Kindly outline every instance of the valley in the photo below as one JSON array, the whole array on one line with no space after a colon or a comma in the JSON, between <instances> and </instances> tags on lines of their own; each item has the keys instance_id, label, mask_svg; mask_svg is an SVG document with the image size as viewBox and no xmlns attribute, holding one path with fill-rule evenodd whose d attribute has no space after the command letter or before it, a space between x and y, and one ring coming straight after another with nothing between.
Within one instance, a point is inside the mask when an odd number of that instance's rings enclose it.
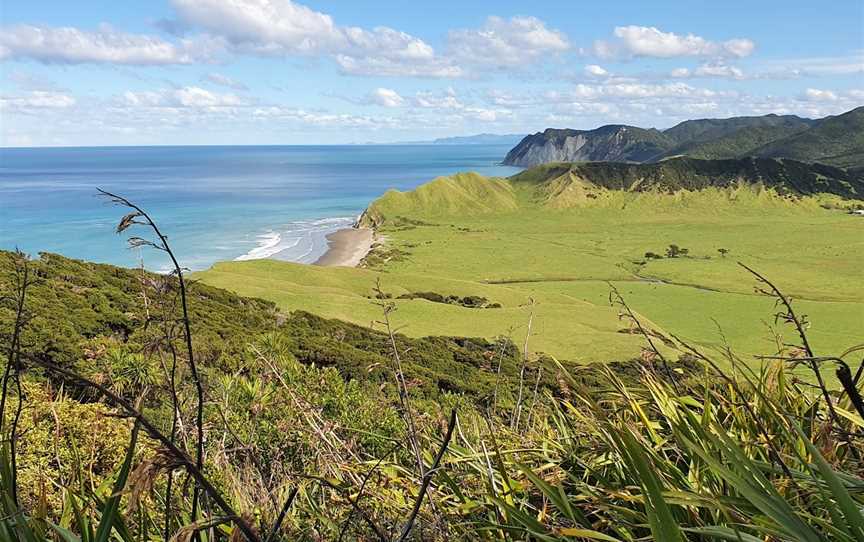
<instances>
[{"instance_id":1,"label":"valley","mask_svg":"<svg viewBox=\"0 0 864 542\"><path fill-rule=\"evenodd\" d=\"M829 195L800 195L788 184L775 189L744 183L671 191L671 186L624 192L584 182L547 165L506 179L492 179L469 173L434 180L412 192L389 192L371 204L360 223L376 227L378 243L361 269L319 268L274 261L224 262L194 276L203 283L274 301L282 311L302 310L367 326L381 317L371 292L378 281L399 308L394 317L405 334L416 337L428 335L510 337L519 345L524 341L529 317L535 315L529 348L575 364L636 358L644 346L644 338L629 333L608 297L613 286L649 325L704 347L719 348L726 342L742 355L764 354L776 348L777 334L785 331L772 322L773 300L754 294L755 278L736 263L743 262L776 282L810 318L813 344L822 349L842 350L857 343L864 314L864 292L858 276L864 263L864 221L842 209L856 203ZM443 295L480 296L502 307L482 309L398 297L428 290ZM845 184L836 185L860 191L861 181ZM666 255L673 244L683 253Z\"/></svg>"}]
</instances>

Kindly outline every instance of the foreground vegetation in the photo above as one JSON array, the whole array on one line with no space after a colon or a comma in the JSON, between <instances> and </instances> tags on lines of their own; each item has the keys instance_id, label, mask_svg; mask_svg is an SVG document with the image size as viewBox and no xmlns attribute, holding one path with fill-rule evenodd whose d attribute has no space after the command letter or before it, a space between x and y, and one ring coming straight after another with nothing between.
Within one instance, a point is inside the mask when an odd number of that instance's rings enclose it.
<instances>
[{"instance_id":1,"label":"foreground vegetation","mask_svg":"<svg viewBox=\"0 0 864 542\"><path fill-rule=\"evenodd\" d=\"M559 176L543 187L465 176L442 180L411 195L389 194L366 213L389 239L367 258L367 269L305 269L307 283L297 282L301 267L272 262L215 269L189 282L160 230L141 209L119 196L106 195L129 210L117 226L133 245L166 252L177 267L166 276L44 255L34 261L19 253L0 252L0 329L6 358L0 402L0 539L13 541L274 540L605 540L851 541L864 539L864 402L860 394L864 347L848 311L860 309L851 261L820 238L830 225L833 244L855 237L851 217L823 208L824 198L790 199L772 191L737 188L676 195L590 191ZM829 283L788 282L804 302L794 301L761 268L785 270L784 278L806 276L808 264L784 260L767 243L794 244L765 225L782 224L798 243L812 234L812 252L835 271ZM760 213L765 240L715 247L719 224L755 227ZM663 327L642 315L653 308L634 295L642 286L687 292L664 300ZM672 326L716 314L714 340L692 341ZM677 212L648 214L631 230L620 233L620 208ZM220 279L279 298L267 301L218 289ZM739 252L759 261L759 270L733 262ZM585 276L548 276L548 269L575 270ZM478 333L435 333L441 330L469 329L473 321ZM323 318L336 309L346 312L344 320ZM697 295L722 295L712 306ZM752 339L767 329L772 341Z\"/></svg>"},{"instance_id":2,"label":"foreground vegetation","mask_svg":"<svg viewBox=\"0 0 864 542\"><path fill-rule=\"evenodd\" d=\"M109 317L92 325L80 360L61 362L52 347L21 332L20 349L12 348L4 431L9 439L0 458L4 514L0 527L7 540L144 540L169 538L236 539L404 539L663 540L860 540L864 534L861 430L864 426L858 393L829 392L802 382L789 369L797 363L851 374L846 363L860 358L864 346L824 358L809 350L806 333L797 337L799 317L782 303L789 339L754 371L730 349L717 357L634 321L623 299L615 299L631 325L641 328L646 347L640 360L571 370L506 341L499 345L466 339L415 340L305 315L278 316L269 305L196 284L188 290L195 333L205 336L234 322L224 337L194 343L204 388L204 475L228 510L205 491L197 521L191 510L195 481L184 476L195 462L195 389L183 351L184 336L164 337L165 324L182 322L177 304L162 307L170 317L157 316L160 294L174 301L178 280L46 256L28 265L20 255L3 254L3 269L16 287L26 265L35 281L25 303L30 321L61 322L69 315L52 312L52 303L84 296L73 326L114 309L131 309L130 319L152 310L149 323L126 334ZM465 364L473 351L480 354L468 388L454 387L450 366L438 374L421 371L458 353ZM14 302L4 313L4 331L15 331ZM380 300L383 317L395 324L402 316ZM673 360L651 347L662 341L680 356ZM138 289L138 308L123 305ZM158 440L172 434L176 452ZM381 379L363 377L383 364ZM239 531L238 517L251 533ZM493 386L474 385L486 377Z\"/></svg>"}]
</instances>

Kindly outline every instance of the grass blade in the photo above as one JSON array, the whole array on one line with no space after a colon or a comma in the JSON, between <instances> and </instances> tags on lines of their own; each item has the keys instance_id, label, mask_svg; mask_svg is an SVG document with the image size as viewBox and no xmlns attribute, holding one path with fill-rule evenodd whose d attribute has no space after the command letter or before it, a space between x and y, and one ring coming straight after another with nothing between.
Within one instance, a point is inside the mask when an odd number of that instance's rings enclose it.
<instances>
[{"instance_id":1,"label":"grass blade","mask_svg":"<svg viewBox=\"0 0 864 542\"><path fill-rule=\"evenodd\" d=\"M102 515L95 535L94 542L107 542L116 523L119 523L120 518L119 513L119 507L125 485L131 470L131 466L134 456L139 428L137 421L133 428L127 453L113 488L112 495L107 499L102 511Z\"/></svg>"}]
</instances>

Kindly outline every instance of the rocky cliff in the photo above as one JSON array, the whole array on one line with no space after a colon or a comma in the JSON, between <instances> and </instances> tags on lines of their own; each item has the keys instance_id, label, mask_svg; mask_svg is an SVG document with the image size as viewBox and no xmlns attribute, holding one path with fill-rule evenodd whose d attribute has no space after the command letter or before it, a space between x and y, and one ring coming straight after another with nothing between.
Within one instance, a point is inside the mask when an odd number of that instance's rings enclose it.
<instances>
[{"instance_id":1,"label":"rocky cliff","mask_svg":"<svg viewBox=\"0 0 864 542\"><path fill-rule=\"evenodd\" d=\"M642 162L647 161L660 154L674 143L657 130L647 130L637 127L622 125L608 125L592 130L547 129L543 132L527 136L507 154L504 164L527 167L549 162L562 161L601 161Z\"/></svg>"}]
</instances>

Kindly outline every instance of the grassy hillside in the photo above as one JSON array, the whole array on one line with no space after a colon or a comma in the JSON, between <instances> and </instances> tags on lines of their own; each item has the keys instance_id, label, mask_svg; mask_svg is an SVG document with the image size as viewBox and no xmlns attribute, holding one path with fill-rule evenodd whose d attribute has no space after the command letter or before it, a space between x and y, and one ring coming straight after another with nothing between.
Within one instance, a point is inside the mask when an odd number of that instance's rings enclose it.
<instances>
[{"instance_id":1,"label":"grassy hillside","mask_svg":"<svg viewBox=\"0 0 864 542\"><path fill-rule=\"evenodd\" d=\"M689 136L679 135L681 143L665 153L665 156L686 155L694 158L711 159L736 158L755 155L757 149L773 141L803 132L812 125L812 121L793 116L776 116L771 115L764 117L746 117L730 119L723 121L712 120L698 121L688 121L663 133L667 133L690 122L707 124L697 135Z\"/></svg>"},{"instance_id":2,"label":"grassy hillside","mask_svg":"<svg viewBox=\"0 0 864 542\"><path fill-rule=\"evenodd\" d=\"M47 357L62 365L94 371L106 369L117 373L107 378L123 378L130 364L139 364L139 378L146 383L159 369L136 354L154 340L153 330L167 309L158 304L166 293L164 277L155 274L66 258L55 254L44 253L29 265L40 280L30 289L28 304L33 315L22 339L28 354ZM380 326L368 325L380 318L380 308L368 299L368 319L359 326L346 323L357 318L330 320L303 311L280 314L272 301L243 296L193 280L189 289L189 308L195 347L207 352L202 370L209 373L235 370L246 357L249 342L268 334L277 334L284 342L285 350L301 362L334 368L346 378L385 384L389 339ZM478 399L491 393L491 381L476 370L488 362L482 355L498 346L483 339L446 335L446 329L425 328L414 340L398 333L396 339L406 353L404 359L406 374L423 382L417 389L425 398L436 398L442 391L459 392ZM370 272L356 269L357 277L334 281L312 274L307 288L329 296L351 291L372 297ZM0 250L0 276L10 276L14 254ZM502 368L505 378L512 378L516 368L512 348L506 351ZM9 336L13 318L5 307L0 313L0 336ZM388 290L394 297L419 290L425 285L436 289L438 283L417 280L412 291L399 288ZM333 314L325 306L303 305L319 314ZM458 287L448 290L466 297L476 291ZM326 271L322 268L301 266L313 271ZM263 259L260 264L279 263ZM169 312L177 310L173 302ZM494 309L472 309L476 312Z\"/></svg>"},{"instance_id":3,"label":"grassy hillside","mask_svg":"<svg viewBox=\"0 0 864 542\"><path fill-rule=\"evenodd\" d=\"M389 191L377 200L375 205L370 207L364 214L364 219L373 224L385 216L394 217L396 212L408 215L415 211L420 213L425 209L435 209L437 213L446 214L485 213L503 210L513 210L518 207L512 187L502 179L486 179L476 173L459 173L452 176L438 178L409 192Z\"/></svg>"},{"instance_id":4,"label":"grassy hillside","mask_svg":"<svg viewBox=\"0 0 864 542\"><path fill-rule=\"evenodd\" d=\"M530 347L571 362L624 359L638 355L642 344L618 321L618 308L609 306L610 283L631 300L634 310L661 329L671 329L703 345L719 345L718 323L730 341L745 352L762 351L772 343L768 326L760 327L773 302L753 293L753 278L735 263L740 260L774 278L818 324L811 331L818 345L854 345L859 338L857 326L864 314L860 281L856 278L863 263L860 218L824 208L826 198L785 196L769 188L739 184L696 191L609 190L575 177L582 166L551 165L522 173L509 181L472 175L432 182L413 193L391 193L371 204L366 216L377 225L382 242L367 259L367 269L318 268L273 261L225 262L195 276L203 282L274 301L284 310L300 309L365 325L378 318L379 309L369 299L376 280L395 298L413 292L484 297L502 308L478 309L417 299L394 299L398 307L395 318L409 336L477 334L489 338L510 333L520 344L532 309L535 315ZM688 249L685 257L646 258L646 252L663 256L672 244ZM808 258L797 257L801 246L808 246ZM460 190L449 193L455 182ZM703 308L695 318L692 310Z\"/></svg>"},{"instance_id":5,"label":"grassy hillside","mask_svg":"<svg viewBox=\"0 0 864 542\"><path fill-rule=\"evenodd\" d=\"M864 175L820 164L808 164L785 159L760 159L754 158L715 160L703 160L685 157L675 157L657 163L645 164L605 163L549 164L512 176L513 183L534 186L559 207L566 204L560 196L570 189L591 191L595 188L617 191L674 193L679 191L692 192L706 189L753 188L757 190L768 189L778 194L795 198L809 195L828 194L848 199L864 200Z\"/></svg>"},{"instance_id":6,"label":"grassy hillside","mask_svg":"<svg viewBox=\"0 0 864 542\"><path fill-rule=\"evenodd\" d=\"M697 145L739 133L743 129L761 129L768 128L801 130L811 125L813 121L793 115L780 115L770 114L762 116L746 116L723 119L698 119L685 121L663 131L664 135L672 139L679 145Z\"/></svg>"},{"instance_id":7,"label":"grassy hillside","mask_svg":"<svg viewBox=\"0 0 864 542\"><path fill-rule=\"evenodd\" d=\"M819 162L842 167L864 166L864 107L860 107L843 114L819 120L809 130L768 143L754 151L754 155L772 157L783 156L805 161Z\"/></svg>"}]
</instances>

